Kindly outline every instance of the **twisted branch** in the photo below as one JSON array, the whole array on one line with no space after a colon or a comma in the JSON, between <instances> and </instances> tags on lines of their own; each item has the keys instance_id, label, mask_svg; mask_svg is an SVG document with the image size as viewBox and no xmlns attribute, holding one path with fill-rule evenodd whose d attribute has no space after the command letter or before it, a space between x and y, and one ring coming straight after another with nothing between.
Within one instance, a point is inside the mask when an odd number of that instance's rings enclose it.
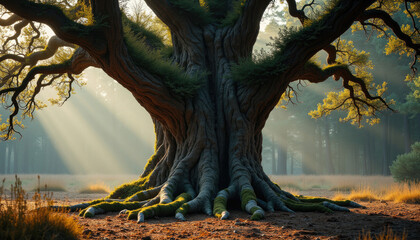
<instances>
[{"instance_id":1,"label":"twisted branch","mask_svg":"<svg viewBox=\"0 0 420 240\"><path fill-rule=\"evenodd\" d=\"M307 17L304 11L305 7L310 7L314 4L314 0L313 0L309 3L304 5L301 9L297 9L297 5L295 0L286 0L288 4L289 14L293 17L298 18L302 25L303 26L308 19L309 21L309 17ZM335 63L336 59L337 51L335 47L331 44L329 44L322 49L328 54L327 59L327 64L331 64Z\"/></svg>"},{"instance_id":2,"label":"twisted branch","mask_svg":"<svg viewBox=\"0 0 420 240\"><path fill-rule=\"evenodd\" d=\"M55 76L47 83L43 83L44 78L48 75L58 74L61 75L66 73L69 74L80 74L85 69L90 66L97 66L96 62L82 49L78 48L69 60L63 63L44 66L35 66L30 70L22 81L20 85L0 90L0 96L3 96L7 94L12 94L11 99L12 103L10 107L13 107L13 111L9 117L9 126L5 138L6 140L10 138L13 133L17 132L14 128L14 118L16 117L20 110L25 110L32 113L33 109L36 105L35 98L40 91L40 89L46 86L51 85L54 80L59 77ZM30 83L39 74L41 74L36 83L35 90L30 99L23 108L19 104L19 96L26 90ZM69 90L71 93L71 85L75 80L69 75L71 80L69 83Z\"/></svg>"},{"instance_id":3,"label":"twisted branch","mask_svg":"<svg viewBox=\"0 0 420 240\"><path fill-rule=\"evenodd\" d=\"M67 42L73 43L95 52L104 52L106 47L105 38L101 38L104 29L102 29L96 25L88 26L75 22L67 17L61 9L53 5L37 3L27 0L0 0L0 4L10 11L29 21L35 21L46 24L52 28L58 37Z\"/></svg>"},{"instance_id":4,"label":"twisted branch","mask_svg":"<svg viewBox=\"0 0 420 240\"><path fill-rule=\"evenodd\" d=\"M0 87L4 86L10 78L15 77L21 74L14 74L19 68L21 72L26 66L34 67L39 61L51 58L57 52L60 47L70 47L74 48L75 45L67 43L56 36L52 36L49 41L47 45L42 51L34 52L24 57L19 56L14 54L6 54L0 57L0 63L6 60L13 60L20 63L10 71L8 75L0 79Z\"/></svg>"},{"instance_id":5,"label":"twisted branch","mask_svg":"<svg viewBox=\"0 0 420 240\"><path fill-rule=\"evenodd\" d=\"M382 10L376 9L365 10L357 19L362 25L367 23L364 22L370 19L380 19L394 32L395 36L402 40L406 45L408 47L414 50L415 51L414 58L413 63L412 61L411 67L415 73L417 69L413 66L415 65L417 60L417 56L420 55L420 44L418 43L414 43L411 37L403 32L402 31L398 23L386 12Z\"/></svg>"},{"instance_id":6,"label":"twisted branch","mask_svg":"<svg viewBox=\"0 0 420 240\"><path fill-rule=\"evenodd\" d=\"M312 83L318 83L323 82L332 76L334 80L338 81L340 78L343 79L343 87L349 91L350 97L346 99L336 107L328 110L334 110L340 108L343 104L349 100L351 100L357 111L358 122L360 122L362 116L360 108L358 102L373 109L374 111L373 115L375 115L375 112L379 110L378 107L367 101L357 96L356 97L354 86L351 84L357 84L360 88L362 92L364 97L371 101L379 100L387 109L394 111L384 99L380 96L372 96L369 91L367 86L363 79L359 78L352 74L347 65L335 65L329 66L323 69L315 64L309 63L305 65L302 73L297 77L299 78L295 80L302 79L307 80Z\"/></svg>"},{"instance_id":7,"label":"twisted branch","mask_svg":"<svg viewBox=\"0 0 420 240\"><path fill-rule=\"evenodd\" d=\"M9 18L5 19L0 19L0 26L8 26L12 25L18 21L23 20L21 17L16 14L12 14Z\"/></svg>"}]
</instances>

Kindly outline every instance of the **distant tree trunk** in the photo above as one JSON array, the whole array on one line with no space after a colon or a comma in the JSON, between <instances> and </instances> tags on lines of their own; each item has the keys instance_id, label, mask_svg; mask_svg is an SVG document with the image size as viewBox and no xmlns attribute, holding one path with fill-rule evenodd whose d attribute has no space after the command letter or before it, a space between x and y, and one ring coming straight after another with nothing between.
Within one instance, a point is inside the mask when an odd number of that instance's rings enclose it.
<instances>
[{"instance_id":1,"label":"distant tree trunk","mask_svg":"<svg viewBox=\"0 0 420 240\"><path fill-rule=\"evenodd\" d=\"M281 145L277 147L277 157L278 155L277 164L277 174L284 175L288 174L287 173L287 156L288 158L287 149L287 142L285 142L286 145Z\"/></svg>"},{"instance_id":2,"label":"distant tree trunk","mask_svg":"<svg viewBox=\"0 0 420 240\"><path fill-rule=\"evenodd\" d=\"M302 154L302 169L303 173L308 175L310 174L314 174L315 172L315 168L314 166L318 165L317 158L317 151L313 150L315 149L316 138L316 128L315 127L311 128L310 128L302 134L303 136L302 142L304 143L307 141L311 143L309 144L302 144L301 150Z\"/></svg>"},{"instance_id":3,"label":"distant tree trunk","mask_svg":"<svg viewBox=\"0 0 420 240\"><path fill-rule=\"evenodd\" d=\"M411 147L410 125L410 121L407 115L405 114L403 115L404 121L404 126L403 130L404 134L404 139L405 153L407 153L411 151L410 145Z\"/></svg>"},{"instance_id":4,"label":"distant tree trunk","mask_svg":"<svg viewBox=\"0 0 420 240\"><path fill-rule=\"evenodd\" d=\"M2 143L0 143L0 174L1 174L5 173L6 167L6 143L4 142Z\"/></svg>"},{"instance_id":5,"label":"distant tree trunk","mask_svg":"<svg viewBox=\"0 0 420 240\"><path fill-rule=\"evenodd\" d=\"M15 173L22 173L23 171L22 169L24 164L22 160L23 160L23 152L25 152L24 147L25 142L20 142L22 143L16 144L15 149L15 155L14 153L15 159Z\"/></svg>"},{"instance_id":6,"label":"distant tree trunk","mask_svg":"<svg viewBox=\"0 0 420 240\"><path fill-rule=\"evenodd\" d=\"M43 146L42 151L43 155L42 159L46 161L44 162L56 162L58 163L57 159L53 159L51 156L51 147L52 149L51 143L48 137L46 136L44 137L43 138Z\"/></svg>"},{"instance_id":7,"label":"distant tree trunk","mask_svg":"<svg viewBox=\"0 0 420 240\"><path fill-rule=\"evenodd\" d=\"M18 150L15 143L14 145L13 143L12 150L12 160L11 173L16 174L18 173L18 166L19 168L18 163L19 165L18 158Z\"/></svg>"},{"instance_id":8,"label":"distant tree trunk","mask_svg":"<svg viewBox=\"0 0 420 240\"><path fill-rule=\"evenodd\" d=\"M315 158L315 160L313 164L312 163L314 175L315 174L322 174L324 171L325 167L323 159L322 149L323 145L321 130L320 126L319 125L319 121L317 121L315 129L315 141L316 150L313 154Z\"/></svg>"},{"instance_id":9,"label":"distant tree trunk","mask_svg":"<svg viewBox=\"0 0 420 240\"><path fill-rule=\"evenodd\" d=\"M6 146L5 155L5 166L4 173L7 174L9 173L10 159L9 160L10 151L10 147L8 146ZM9 143L8 145L10 145Z\"/></svg>"},{"instance_id":10,"label":"distant tree trunk","mask_svg":"<svg viewBox=\"0 0 420 240\"><path fill-rule=\"evenodd\" d=\"M389 175L389 131L389 118L388 114L384 114L383 127L383 137L382 135L383 143L383 147L382 152L383 156L382 167L382 174L385 175Z\"/></svg>"},{"instance_id":11,"label":"distant tree trunk","mask_svg":"<svg viewBox=\"0 0 420 240\"><path fill-rule=\"evenodd\" d=\"M371 136L370 131L366 131L366 138L364 155L365 165L365 174L368 175L372 175L372 170L373 164L372 166L373 161L372 156L372 147L373 143L371 141Z\"/></svg>"},{"instance_id":12,"label":"distant tree trunk","mask_svg":"<svg viewBox=\"0 0 420 240\"><path fill-rule=\"evenodd\" d=\"M332 161L331 152L330 133L330 126L328 117L326 117L324 118L325 124L324 132L325 142L325 154L326 162L327 174L334 174L334 165Z\"/></svg>"},{"instance_id":13,"label":"distant tree trunk","mask_svg":"<svg viewBox=\"0 0 420 240\"><path fill-rule=\"evenodd\" d=\"M361 173L363 175L367 175L368 168L367 159L367 152L368 146L369 145L365 144L363 146L363 152L362 157L363 165L362 165L363 167Z\"/></svg>"},{"instance_id":14,"label":"distant tree trunk","mask_svg":"<svg viewBox=\"0 0 420 240\"><path fill-rule=\"evenodd\" d=\"M276 149L277 149L274 136L273 134L272 139L272 152L271 150L272 154L272 174L275 175L277 174L276 169L277 169L276 164L277 160L275 154L276 156Z\"/></svg>"},{"instance_id":15,"label":"distant tree trunk","mask_svg":"<svg viewBox=\"0 0 420 240\"><path fill-rule=\"evenodd\" d=\"M334 156L336 164L335 163L336 169L336 173L338 174L342 174L343 172L343 156L342 158L343 152L343 139L341 135L343 134L343 127L340 123L338 126L337 124L336 130L334 142L335 142L334 149L335 149L334 154Z\"/></svg>"},{"instance_id":16,"label":"distant tree trunk","mask_svg":"<svg viewBox=\"0 0 420 240\"><path fill-rule=\"evenodd\" d=\"M294 155L296 155L292 152L290 155L290 175L294 175L294 161L295 163Z\"/></svg>"}]
</instances>

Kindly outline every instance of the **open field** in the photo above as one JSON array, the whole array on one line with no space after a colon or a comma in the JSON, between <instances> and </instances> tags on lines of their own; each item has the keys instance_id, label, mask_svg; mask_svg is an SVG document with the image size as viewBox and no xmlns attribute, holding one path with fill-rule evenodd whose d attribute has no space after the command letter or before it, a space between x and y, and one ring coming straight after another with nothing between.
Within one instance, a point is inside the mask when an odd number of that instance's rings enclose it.
<instances>
[{"instance_id":1,"label":"open field","mask_svg":"<svg viewBox=\"0 0 420 240\"><path fill-rule=\"evenodd\" d=\"M92 219L77 218L84 229L83 236L88 239L228 239L357 239L362 232L370 232L374 235L384 231L389 227L399 236L406 234L408 239L420 239L420 205L395 202L379 198L378 200L364 201L356 201L368 208L364 209L351 209L351 213L345 213L337 212L332 214L318 213L286 213L280 212L268 213L263 221L250 221L247 214L238 210L231 211L231 217L227 220L223 221L201 214L187 215L188 221L182 222L170 217L152 219L138 225L135 221L129 221L116 213L112 213L96 216ZM386 196L385 191L396 186L391 177L374 176L370 177L358 176L273 176L272 179L283 187L297 194L328 197L333 198L338 192L342 194L350 194L352 190L367 188L381 196ZM102 175L87 176L77 175L41 175L41 185L54 186L58 191L53 191L54 204L74 204L106 196L106 194L90 193L80 193L80 191L94 184L112 189L122 183L136 179L135 175L114 176ZM20 175L25 190L30 191L37 186L37 175ZM14 175L1 175L1 178L6 178L6 189L14 180Z\"/></svg>"}]
</instances>

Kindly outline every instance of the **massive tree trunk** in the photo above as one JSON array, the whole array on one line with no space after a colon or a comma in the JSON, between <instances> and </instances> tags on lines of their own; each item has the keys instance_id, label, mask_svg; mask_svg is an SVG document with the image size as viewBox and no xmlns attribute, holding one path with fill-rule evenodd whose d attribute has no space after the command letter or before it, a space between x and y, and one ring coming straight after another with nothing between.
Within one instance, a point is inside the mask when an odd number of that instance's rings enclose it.
<instances>
[{"instance_id":1,"label":"massive tree trunk","mask_svg":"<svg viewBox=\"0 0 420 240\"><path fill-rule=\"evenodd\" d=\"M231 197L240 196L248 190L260 192L265 199L274 199L279 190L269 179L261 168L262 135L261 131L271 109L261 111L253 105L252 101L258 101L258 95L249 95L241 89L237 85L230 77L231 64L236 63L239 57L251 56L251 48L246 49L234 39L234 32L230 29L215 29L210 27L206 29L195 29L187 39L178 37L177 33L173 33L175 53L174 59L180 66L184 66L191 74L202 70L208 73L208 78L193 99L185 101L185 112L181 122L170 126L161 123L157 117L151 116L154 120L157 139L156 144L156 153L149 162L141 177L148 177L144 187L155 187L164 184L161 191L168 193L161 196L160 202L169 202L173 199L175 192L184 192L190 190L189 185L198 194L196 198L188 204L191 211L204 210L208 215L212 213L213 197L219 190L227 188ZM257 35L247 40L247 45L251 47ZM183 124L184 129L180 130L179 124ZM283 91L287 88L285 84Z\"/></svg>"},{"instance_id":2,"label":"massive tree trunk","mask_svg":"<svg viewBox=\"0 0 420 240\"><path fill-rule=\"evenodd\" d=\"M176 32L172 32L175 53L173 59L178 65L184 67L188 73L207 72L207 77L193 98L180 100L178 107L172 102L157 102L153 100L146 102L142 91L132 91L134 96L151 114L155 127L156 136L155 153L148 162L139 180L131 184L123 185L110 195L111 200L117 198L132 201L142 201L143 210L128 210L128 218L136 218L140 221L155 214L171 214L176 211L176 217L182 220L187 212L202 212L215 215L223 219L228 218L227 203L228 199L240 199L241 207L251 214L251 219L261 219L264 215L263 209L271 211L276 210L290 211L306 208L301 204L296 204L297 198L281 189L269 179L262 169L262 130L271 110L275 107L278 100L287 87L287 81L265 85L261 85L256 89L239 84L231 79L231 65L237 63L239 58L249 57L257 35L257 31L241 41L232 28L218 29L212 26L197 28L190 26L190 31L182 33L183 38ZM315 207L308 205L306 209L321 211L347 210L323 199L316 199L323 203ZM81 212L88 217L111 208L109 203L100 203ZM119 76L108 72L113 77ZM271 90L276 84L276 91ZM156 104L150 109L150 104Z\"/></svg>"}]
</instances>

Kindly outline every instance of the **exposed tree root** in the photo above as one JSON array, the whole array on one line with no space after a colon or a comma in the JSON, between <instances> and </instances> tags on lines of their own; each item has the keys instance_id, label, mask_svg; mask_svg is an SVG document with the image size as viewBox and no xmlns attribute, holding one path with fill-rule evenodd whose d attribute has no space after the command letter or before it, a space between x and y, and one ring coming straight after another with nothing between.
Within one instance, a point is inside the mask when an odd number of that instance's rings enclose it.
<instances>
[{"instance_id":1,"label":"exposed tree root","mask_svg":"<svg viewBox=\"0 0 420 240\"><path fill-rule=\"evenodd\" d=\"M111 212L118 212L127 216L128 219L143 222L147 219L155 217L174 216L180 220L186 220L185 215L192 210L189 204L192 200L197 198L191 185L185 180L182 189L185 191L177 195L167 184L144 190L138 190L143 188L146 182L141 179L132 183L122 185L107 197L89 202L65 207L55 207L58 208L64 208L71 211L80 211L79 215L85 217L90 218L96 215ZM258 189L258 198L252 187L247 184L241 186L232 183L229 187L219 191L213 201L213 215L222 220L229 218L228 205L228 200L240 199L242 209L250 214L250 220L259 220L264 218L265 212L282 211L293 212L295 211L306 212L310 211L315 212L332 213L334 211L349 211L348 207L364 207L350 200L340 201L333 201L327 198L300 196L295 196L280 189L277 185L270 182L269 186L275 186L275 189L269 188ZM170 200L174 194L177 196L174 200ZM117 199L110 198L117 197Z\"/></svg>"}]
</instances>

